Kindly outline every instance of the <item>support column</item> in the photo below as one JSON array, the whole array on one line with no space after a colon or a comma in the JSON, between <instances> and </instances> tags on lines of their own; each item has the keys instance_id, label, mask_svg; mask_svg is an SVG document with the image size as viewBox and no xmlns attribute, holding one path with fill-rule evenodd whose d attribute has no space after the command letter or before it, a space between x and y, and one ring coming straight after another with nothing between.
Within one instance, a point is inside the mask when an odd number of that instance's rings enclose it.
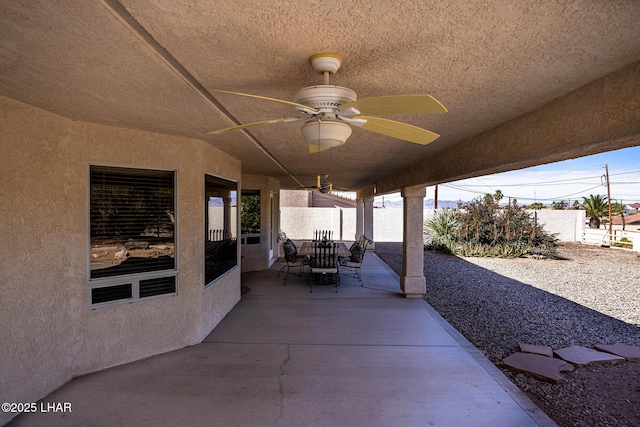
<instances>
[{"instance_id":1,"label":"support column","mask_svg":"<svg viewBox=\"0 0 640 427\"><path fill-rule=\"evenodd\" d=\"M368 246L367 250L375 250L375 242L373 230L374 229L373 218L373 213L374 197L370 197L363 200L364 204L364 211L363 215L364 219L364 235L373 242Z\"/></svg>"},{"instance_id":2,"label":"support column","mask_svg":"<svg viewBox=\"0 0 640 427\"><path fill-rule=\"evenodd\" d=\"M362 198L356 198L356 219L355 236L354 240L359 240L360 236L364 234L364 203Z\"/></svg>"},{"instance_id":3,"label":"support column","mask_svg":"<svg viewBox=\"0 0 640 427\"><path fill-rule=\"evenodd\" d=\"M424 274L424 254L423 231L424 209L424 198L426 194L426 187L403 187L401 193L403 197L403 254L402 273L400 279L400 283L401 289L407 298L423 298L426 292L426 280Z\"/></svg>"}]
</instances>

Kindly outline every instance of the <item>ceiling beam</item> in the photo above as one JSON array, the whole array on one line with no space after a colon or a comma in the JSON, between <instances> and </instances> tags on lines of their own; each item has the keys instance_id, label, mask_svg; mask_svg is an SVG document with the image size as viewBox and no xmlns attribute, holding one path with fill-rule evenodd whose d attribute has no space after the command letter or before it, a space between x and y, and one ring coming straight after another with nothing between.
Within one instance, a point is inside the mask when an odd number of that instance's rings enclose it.
<instances>
[{"instance_id":1,"label":"ceiling beam","mask_svg":"<svg viewBox=\"0 0 640 427\"><path fill-rule=\"evenodd\" d=\"M234 126L242 125L191 73L157 41L126 9L118 0L97 0L117 20L150 51L158 58L182 80L187 85L206 101L211 107L229 121ZM239 131L244 133L260 151L272 161L285 173L297 183L300 187L305 187L284 165L277 160L256 137L245 129Z\"/></svg>"}]
</instances>

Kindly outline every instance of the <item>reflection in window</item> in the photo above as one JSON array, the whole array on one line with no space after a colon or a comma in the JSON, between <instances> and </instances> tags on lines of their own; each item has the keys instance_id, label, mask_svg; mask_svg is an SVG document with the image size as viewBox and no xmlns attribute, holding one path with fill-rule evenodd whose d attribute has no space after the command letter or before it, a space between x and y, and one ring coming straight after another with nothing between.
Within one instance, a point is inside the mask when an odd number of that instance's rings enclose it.
<instances>
[{"instance_id":1,"label":"reflection in window","mask_svg":"<svg viewBox=\"0 0 640 427\"><path fill-rule=\"evenodd\" d=\"M237 265L237 183L235 182L216 177L205 175L205 284L207 285Z\"/></svg>"},{"instance_id":2,"label":"reflection in window","mask_svg":"<svg viewBox=\"0 0 640 427\"><path fill-rule=\"evenodd\" d=\"M241 198L241 234L242 244L260 244L260 190L243 190Z\"/></svg>"},{"instance_id":3,"label":"reflection in window","mask_svg":"<svg viewBox=\"0 0 640 427\"><path fill-rule=\"evenodd\" d=\"M153 170L92 165L90 169L90 283L90 305L130 301L176 293L175 226L175 179L173 171Z\"/></svg>"}]
</instances>

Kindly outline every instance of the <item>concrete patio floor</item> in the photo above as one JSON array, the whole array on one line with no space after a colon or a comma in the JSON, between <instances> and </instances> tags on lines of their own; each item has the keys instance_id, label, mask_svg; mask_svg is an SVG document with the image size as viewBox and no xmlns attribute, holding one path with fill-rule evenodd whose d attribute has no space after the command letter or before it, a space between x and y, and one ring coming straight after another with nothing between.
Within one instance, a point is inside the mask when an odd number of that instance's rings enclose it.
<instances>
[{"instance_id":1,"label":"concrete patio floor","mask_svg":"<svg viewBox=\"0 0 640 427\"><path fill-rule=\"evenodd\" d=\"M77 378L45 398L42 402L71 403L72 412L25 414L14 420L10 426L392 426L555 426L553 422L539 409L488 360L421 299L406 299L401 294L398 277L373 252L366 255L363 271L364 288L356 279L344 275L337 295L333 286L316 286L311 294L304 278L290 276L286 287L277 273L282 264L275 263L271 270L243 274L243 284L251 289L213 332L201 344Z\"/></svg>"}]
</instances>

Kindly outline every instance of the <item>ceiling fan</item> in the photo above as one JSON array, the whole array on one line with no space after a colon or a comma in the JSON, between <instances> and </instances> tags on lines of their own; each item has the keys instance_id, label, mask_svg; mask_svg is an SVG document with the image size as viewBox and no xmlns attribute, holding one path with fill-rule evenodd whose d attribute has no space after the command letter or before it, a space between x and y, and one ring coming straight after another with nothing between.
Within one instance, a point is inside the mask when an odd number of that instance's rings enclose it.
<instances>
[{"instance_id":1,"label":"ceiling fan","mask_svg":"<svg viewBox=\"0 0 640 427\"><path fill-rule=\"evenodd\" d=\"M352 132L350 125L395 138L423 145L429 144L438 138L438 134L422 128L397 121L381 118L376 116L436 113L443 113L448 110L432 96L423 94L382 96L362 99L358 100L356 92L348 88L329 84L329 76L337 71L342 63L343 59L339 54L323 52L311 56L309 60L314 70L323 75L323 84L303 88L295 93L294 102L244 93L213 89L212 91L237 95L272 101L292 105L303 117L290 117L253 122L206 133L215 135L259 125L283 122L305 120L300 132L309 144L310 152L314 153L345 144Z\"/></svg>"},{"instance_id":2,"label":"ceiling fan","mask_svg":"<svg viewBox=\"0 0 640 427\"><path fill-rule=\"evenodd\" d=\"M317 175L317 185L314 187L309 188L312 189L316 189L320 192L326 194L332 194L333 192L333 185L328 179L328 175L324 174L326 175Z\"/></svg>"},{"instance_id":3,"label":"ceiling fan","mask_svg":"<svg viewBox=\"0 0 640 427\"><path fill-rule=\"evenodd\" d=\"M315 186L309 187L310 186L299 187L299 189L309 190L312 191L316 190L321 193L328 194L333 194L334 190L341 192L348 192L349 190L345 188L339 188L334 187L333 183L329 181L327 173L322 175L317 175L317 182Z\"/></svg>"}]
</instances>

